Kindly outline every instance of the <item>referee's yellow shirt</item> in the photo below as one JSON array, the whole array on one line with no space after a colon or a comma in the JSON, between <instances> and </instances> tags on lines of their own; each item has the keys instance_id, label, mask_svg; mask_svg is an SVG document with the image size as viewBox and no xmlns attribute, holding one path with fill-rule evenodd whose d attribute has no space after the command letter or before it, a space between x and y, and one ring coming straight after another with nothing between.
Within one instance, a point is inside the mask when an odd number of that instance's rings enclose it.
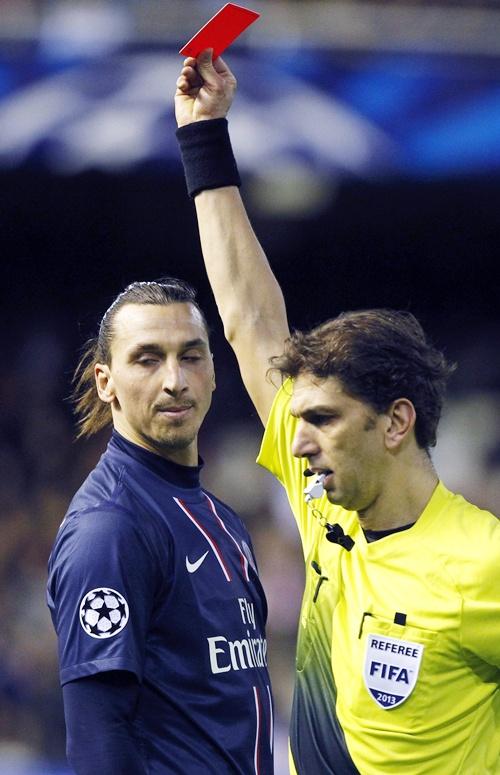
<instances>
[{"instance_id":1,"label":"referee's yellow shirt","mask_svg":"<svg viewBox=\"0 0 500 775\"><path fill-rule=\"evenodd\" d=\"M418 521L409 529L367 544L355 513L330 505L325 496L313 503L331 523L339 522L355 542L352 552L329 542L303 497L305 461L293 457L290 450L296 423L289 413L291 383L287 381L277 393L257 462L272 472L285 487L300 532L306 565L306 584L300 617L296 664L297 670L290 738L293 761L290 769L298 775L342 775L358 771L364 775L500 775L500 521L451 492L440 482Z\"/></svg>"}]
</instances>

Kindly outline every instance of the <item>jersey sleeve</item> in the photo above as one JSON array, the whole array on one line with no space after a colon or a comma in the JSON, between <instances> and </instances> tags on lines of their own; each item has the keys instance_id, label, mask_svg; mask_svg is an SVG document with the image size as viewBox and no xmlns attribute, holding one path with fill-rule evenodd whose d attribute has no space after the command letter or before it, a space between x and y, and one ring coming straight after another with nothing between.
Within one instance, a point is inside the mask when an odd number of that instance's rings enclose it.
<instances>
[{"instance_id":1,"label":"jersey sleeve","mask_svg":"<svg viewBox=\"0 0 500 775\"><path fill-rule=\"evenodd\" d=\"M57 539L49 564L48 600L58 638L61 685L78 678L112 670L124 670L132 672L141 680L146 636L154 605L155 596L165 580L158 558L158 549L141 525L141 519L113 505L104 505L72 515L64 524ZM168 554L163 559L163 567L167 568Z\"/></svg>"},{"instance_id":2,"label":"jersey sleeve","mask_svg":"<svg viewBox=\"0 0 500 775\"><path fill-rule=\"evenodd\" d=\"M69 764L77 775L117 775L146 775L146 769L140 751L140 746L133 729L133 721L139 697L140 685L129 672L114 671L67 682L63 687L63 696L66 727L66 751Z\"/></svg>"},{"instance_id":3,"label":"jersey sleeve","mask_svg":"<svg viewBox=\"0 0 500 775\"><path fill-rule=\"evenodd\" d=\"M280 482L286 490L290 505L298 526L305 558L309 555L317 527L317 523L305 501L304 490L307 482L304 478L304 471L307 467L306 460L294 457L291 451L292 443L296 429L297 421L290 413L290 403L292 395L292 382L289 378L283 384L276 394L265 430L257 462L272 473ZM324 514L326 510L333 511L328 503L325 495L313 503Z\"/></svg>"},{"instance_id":4,"label":"jersey sleeve","mask_svg":"<svg viewBox=\"0 0 500 775\"><path fill-rule=\"evenodd\" d=\"M483 541L484 551L474 568L464 565L460 578L463 599L462 608L462 647L476 655L485 662L500 668L500 520L490 515L489 530Z\"/></svg>"}]
</instances>

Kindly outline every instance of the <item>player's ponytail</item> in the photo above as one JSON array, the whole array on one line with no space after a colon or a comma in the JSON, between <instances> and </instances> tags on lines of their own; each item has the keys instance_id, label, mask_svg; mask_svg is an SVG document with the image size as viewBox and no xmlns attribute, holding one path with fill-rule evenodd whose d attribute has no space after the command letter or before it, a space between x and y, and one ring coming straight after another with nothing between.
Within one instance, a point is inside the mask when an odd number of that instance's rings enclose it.
<instances>
[{"instance_id":1,"label":"player's ponytail","mask_svg":"<svg viewBox=\"0 0 500 775\"><path fill-rule=\"evenodd\" d=\"M98 337L86 341L82 350L82 354L73 377L73 389L70 397L77 420L77 438L88 437L96 433L111 423L112 419L110 405L101 401L97 393L94 370L96 362L100 362L99 353Z\"/></svg>"}]
</instances>

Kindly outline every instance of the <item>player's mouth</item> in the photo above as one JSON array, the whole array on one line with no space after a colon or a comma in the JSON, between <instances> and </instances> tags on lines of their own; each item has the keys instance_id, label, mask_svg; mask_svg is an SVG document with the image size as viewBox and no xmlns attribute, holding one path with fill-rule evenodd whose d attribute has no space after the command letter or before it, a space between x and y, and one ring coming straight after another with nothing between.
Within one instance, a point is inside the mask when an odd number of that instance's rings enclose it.
<instances>
[{"instance_id":1,"label":"player's mouth","mask_svg":"<svg viewBox=\"0 0 500 775\"><path fill-rule=\"evenodd\" d=\"M163 416L177 419L181 419L188 415L189 412L194 408L194 404L183 404L179 405L174 405L160 406L156 407L156 411Z\"/></svg>"}]
</instances>

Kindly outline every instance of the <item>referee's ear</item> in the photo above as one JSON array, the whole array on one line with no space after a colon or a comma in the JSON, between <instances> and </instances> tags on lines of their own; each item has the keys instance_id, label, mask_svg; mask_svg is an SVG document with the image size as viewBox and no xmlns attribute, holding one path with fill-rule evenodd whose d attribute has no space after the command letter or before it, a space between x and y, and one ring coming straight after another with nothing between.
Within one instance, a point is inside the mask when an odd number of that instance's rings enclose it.
<instances>
[{"instance_id":1,"label":"referee's ear","mask_svg":"<svg viewBox=\"0 0 500 775\"><path fill-rule=\"evenodd\" d=\"M412 402L408 399L404 398L400 398L393 402L388 410L385 414L387 418L387 427L385 431L385 441L387 448L394 451L402 446L412 437L416 419L416 411Z\"/></svg>"},{"instance_id":2,"label":"referee's ear","mask_svg":"<svg viewBox=\"0 0 500 775\"><path fill-rule=\"evenodd\" d=\"M114 383L111 374L109 367L105 364L96 363L94 370L95 378L98 395L101 400L106 403L112 403L115 397Z\"/></svg>"}]
</instances>

